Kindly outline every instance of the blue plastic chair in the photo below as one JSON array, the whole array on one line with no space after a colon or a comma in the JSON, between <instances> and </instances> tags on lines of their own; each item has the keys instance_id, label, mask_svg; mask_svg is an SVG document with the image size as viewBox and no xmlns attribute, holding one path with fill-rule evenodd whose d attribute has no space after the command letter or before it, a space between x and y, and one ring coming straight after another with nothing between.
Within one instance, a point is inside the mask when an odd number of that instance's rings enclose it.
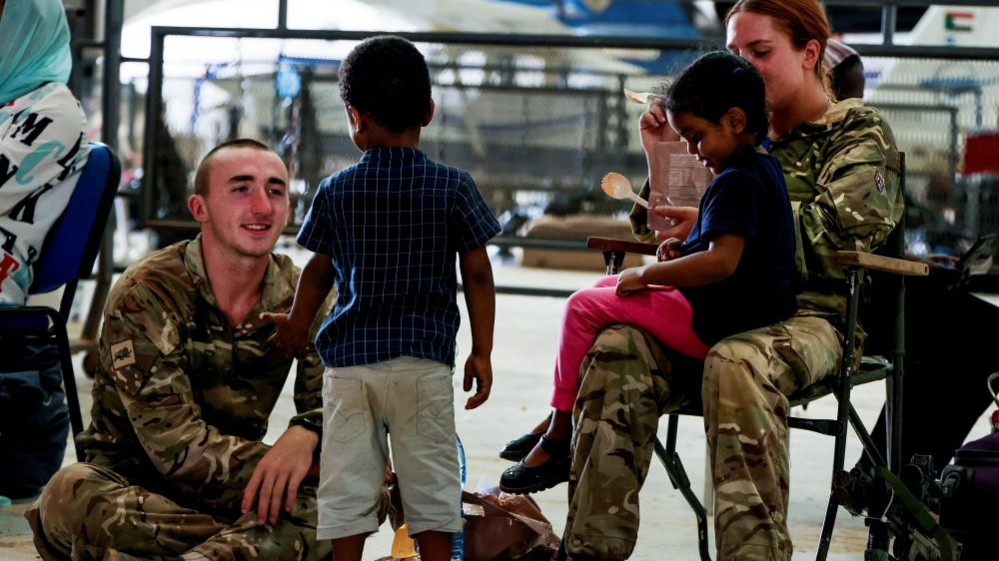
<instances>
[{"instance_id":1,"label":"blue plastic chair","mask_svg":"<svg viewBox=\"0 0 999 561\"><path fill-rule=\"evenodd\" d=\"M45 306L0 306L0 335L29 336L39 337L43 341L47 338L57 345L63 381L74 437L84 430L66 326L79 280L91 275L120 181L120 163L115 153L107 145L91 142L88 160L66 208L47 235L38 259L34 265L34 276L29 291L32 295L49 293L61 287L65 287L58 310ZM82 458L80 448L76 445L77 458Z\"/></svg>"}]
</instances>

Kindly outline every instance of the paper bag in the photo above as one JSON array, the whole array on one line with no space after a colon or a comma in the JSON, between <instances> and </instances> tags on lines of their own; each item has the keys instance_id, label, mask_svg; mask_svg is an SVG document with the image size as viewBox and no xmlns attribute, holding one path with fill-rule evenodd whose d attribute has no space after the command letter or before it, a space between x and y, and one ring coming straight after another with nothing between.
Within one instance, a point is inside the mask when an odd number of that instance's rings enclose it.
<instances>
[{"instance_id":1,"label":"paper bag","mask_svg":"<svg viewBox=\"0 0 999 561\"><path fill-rule=\"evenodd\" d=\"M665 205L697 207L712 178L711 172L697 160L695 155L688 153L686 143L681 141L655 143L650 161L650 193L649 202L652 207ZM666 230L673 226L669 219L660 216L654 212L648 212L648 228L655 230Z\"/></svg>"},{"instance_id":2,"label":"paper bag","mask_svg":"<svg viewBox=\"0 0 999 561\"><path fill-rule=\"evenodd\" d=\"M498 496L463 492L463 506L466 519L464 561L551 561L557 550L560 540L554 533L551 525L541 512L537 505L529 496L502 494Z\"/></svg>"}]
</instances>

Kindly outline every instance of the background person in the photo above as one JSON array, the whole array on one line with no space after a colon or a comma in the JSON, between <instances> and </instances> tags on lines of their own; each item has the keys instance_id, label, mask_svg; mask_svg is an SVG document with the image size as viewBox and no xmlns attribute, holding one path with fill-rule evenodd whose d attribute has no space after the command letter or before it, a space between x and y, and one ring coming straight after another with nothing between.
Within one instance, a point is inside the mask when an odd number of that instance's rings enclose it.
<instances>
[{"instance_id":1,"label":"background person","mask_svg":"<svg viewBox=\"0 0 999 561\"><path fill-rule=\"evenodd\" d=\"M78 102L66 85L71 69L70 36L63 5L59 0L0 0L0 305L24 305L33 279L32 270L50 228L66 207L86 161L89 149L84 136L86 120ZM15 498L34 496L62 463L69 427L56 346L37 343L26 337L0 336L0 448L0 494Z\"/></svg>"}]
</instances>

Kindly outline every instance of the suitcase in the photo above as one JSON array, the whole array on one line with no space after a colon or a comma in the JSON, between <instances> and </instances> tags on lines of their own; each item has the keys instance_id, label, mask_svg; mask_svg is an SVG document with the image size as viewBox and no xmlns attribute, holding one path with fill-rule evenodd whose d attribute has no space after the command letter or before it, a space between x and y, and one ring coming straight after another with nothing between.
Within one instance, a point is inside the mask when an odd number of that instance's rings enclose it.
<instances>
[{"instance_id":1,"label":"suitcase","mask_svg":"<svg viewBox=\"0 0 999 561\"><path fill-rule=\"evenodd\" d=\"M999 430L999 409L993 415L993 434L968 443L956 451L953 463L944 468L940 481L944 491L940 504L940 525L953 535L962 545L961 561L994 560L999 558L999 541L994 534L999 527ZM992 381L997 378L997 373L990 377L990 390Z\"/></svg>"}]
</instances>

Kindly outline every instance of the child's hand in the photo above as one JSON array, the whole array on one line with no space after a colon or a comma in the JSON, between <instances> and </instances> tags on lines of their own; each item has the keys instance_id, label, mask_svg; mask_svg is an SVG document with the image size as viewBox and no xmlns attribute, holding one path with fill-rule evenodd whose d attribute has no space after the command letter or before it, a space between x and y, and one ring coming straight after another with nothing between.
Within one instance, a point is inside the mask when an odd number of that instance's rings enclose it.
<instances>
[{"instance_id":1,"label":"child's hand","mask_svg":"<svg viewBox=\"0 0 999 561\"><path fill-rule=\"evenodd\" d=\"M676 238L671 237L662 242L657 250L657 261L662 262L667 261L675 258L679 256L678 248L683 242Z\"/></svg>"},{"instance_id":2,"label":"child's hand","mask_svg":"<svg viewBox=\"0 0 999 561\"><path fill-rule=\"evenodd\" d=\"M488 355L484 356L473 354L467 360L465 366L465 372L463 382L463 391L468 392L472 390L473 379L475 382L476 392L466 401L465 410L475 409L487 400L491 391L492 377L491 361Z\"/></svg>"},{"instance_id":3,"label":"child's hand","mask_svg":"<svg viewBox=\"0 0 999 561\"><path fill-rule=\"evenodd\" d=\"M647 284L641 280L641 273L642 267L626 269L619 274L616 289L617 296L624 297L647 288Z\"/></svg>"},{"instance_id":4,"label":"child's hand","mask_svg":"<svg viewBox=\"0 0 999 561\"><path fill-rule=\"evenodd\" d=\"M311 345L308 326L303 329L297 326L289 320L289 313L260 313L259 318L266 323L271 323L275 325L277 332L268 340L284 353L286 357L294 357L305 351L309 350Z\"/></svg>"}]
</instances>

